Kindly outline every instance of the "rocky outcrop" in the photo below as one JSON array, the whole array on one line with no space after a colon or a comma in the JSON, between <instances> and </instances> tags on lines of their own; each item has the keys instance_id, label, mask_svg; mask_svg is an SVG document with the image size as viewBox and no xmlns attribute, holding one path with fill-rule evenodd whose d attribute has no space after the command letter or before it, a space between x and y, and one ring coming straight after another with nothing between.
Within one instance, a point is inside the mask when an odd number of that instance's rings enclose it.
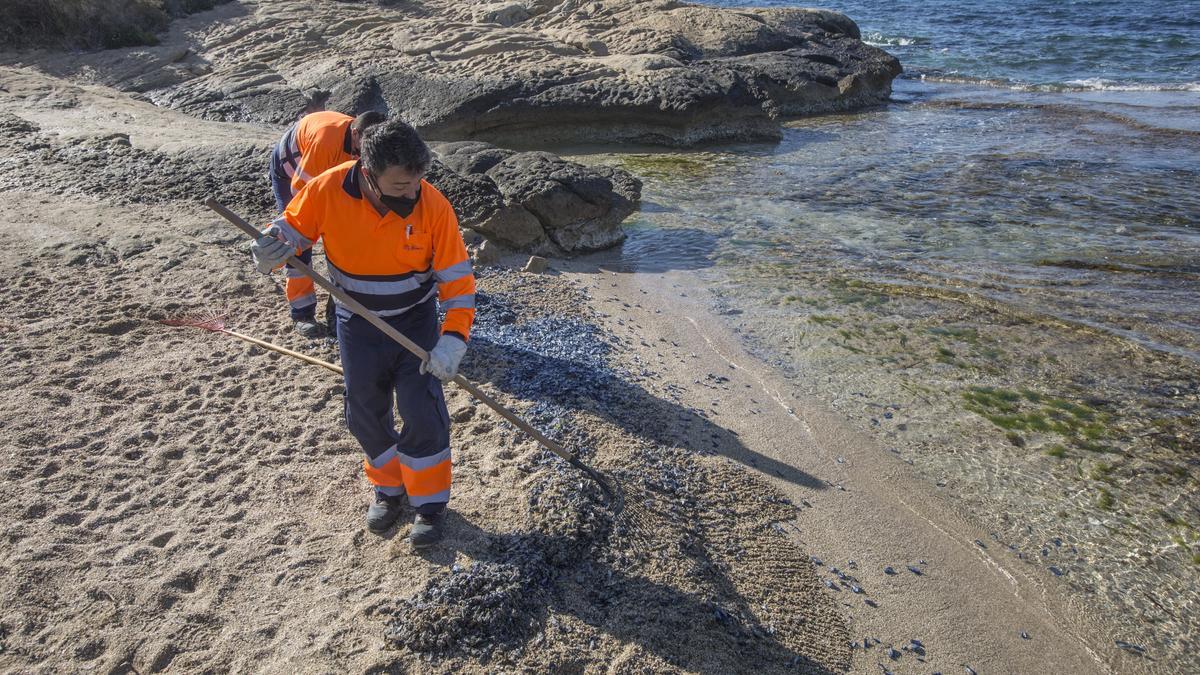
<instances>
[{"instance_id":1,"label":"rocky outcrop","mask_svg":"<svg viewBox=\"0 0 1200 675\"><path fill-rule=\"evenodd\" d=\"M460 224L511 250L558 256L571 255L614 246L625 239L619 224L636 209L641 186L638 180L620 169L586 167L546 153L505 150L479 142L433 145L439 155L426 178L448 197L460 218ZM119 204L155 204L176 201L196 201L209 195L258 223L274 215L266 177L268 146L252 143L196 148L170 153L134 148L126 135L117 133L85 137L62 137L44 132L36 123L0 111L0 190L38 189L50 194L102 197ZM79 181L79 170L85 170L89 180Z\"/></svg>"},{"instance_id":2,"label":"rocky outcrop","mask_svg":"<svg viewBox=\"0 0 1200 675\"><path fill-rule=\"evenodd\" d=\"M111 85L142 92L155 102L207 118L282 123L292 120L317 91L330 92L328 106L350 112L375 109L404 116L428 137L443 140L482 140L515 147L543 147L552 143L644 143L679 146L715 141L777 139L781 117L852 109L884 102L901 67L895 58L860 41L858 27L846 16L827 10L781 9L724 9L663 0L526 0L492 3L432 0L420 3L331 3L312 0L243 0L239 15L225 9L215 23L196 17L179 22L176 31L188 36L189 48L181 53L176 43L162 47L89 55L71 66L96 72Z\"/></svg>"},{"instance_id":3,"label":"rocky outcrop","mask_svg":"<svg viewBox=\"0 0 1200 675\"><path fill-rule=\"evenodd\" d=\"M587 167L544 152L517 152L478 142L460 142L433 145L440 158L429 179L456 205L463 225L511 249L553 255L572 254L609 248L625 240L620 223L634 211L640 198L641 183L625 171L606 167Z\"/></svg>"}]
</instances>

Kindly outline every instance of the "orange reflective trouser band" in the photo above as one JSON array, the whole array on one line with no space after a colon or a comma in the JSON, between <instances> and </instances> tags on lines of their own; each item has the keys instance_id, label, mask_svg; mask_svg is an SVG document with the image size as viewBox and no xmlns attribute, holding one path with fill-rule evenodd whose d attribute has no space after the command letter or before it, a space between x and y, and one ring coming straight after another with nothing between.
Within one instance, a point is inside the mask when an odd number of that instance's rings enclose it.
<instances>
[{"instance_id":1,"label":"orange reflective trouser band","mask_svg":"<svg viewBox=\"0 0 1200 675\"><path fill-rule=\"evenodd\" d=\"M299 270L288 264L286 268L286 276L285 293L289 304L292 320L305 319L310 319L314 317L317 302L314 281ZM303 251L297 255L298 259L310 266L312 265L312 248Z\"/></svg>"},{"instance_id":2,"label":"orange reflective trouser band","mask_svg":"<svg viewBox=\"0 0 1200 675\"><path fill-rule=\"evenodd\" d=\"M391 495L408 494L410 502L414 507L436 503L448 502L451 479L451 452L449 448L428 457L414 457L398 450L396 446L392 446L378 457L364 460L364 468L369 480L380 492Z\"/></svg>"},{"instance_id":3,"label":"orange reflective trouser band","mask_svg":"<svg viewBox=\"0 0 1200 675\"><path fill-rule=\"evenodd\" d=\"M390 496L407 494L410 502L418 511L426 513L441 511L449 499L451 486L451 454L449 438L449 417L440 380L419 372L420 360L358 315L339 319L337 333L346 389L345 410L347 425L362 447L366 456L364 468L367 477L378 492ZM384 320L425 349L431 349L439 338L435 302L429 301L404 314ZM395 413L399 414L403 425L397 431Z\"/></svg>"}]
</instances>

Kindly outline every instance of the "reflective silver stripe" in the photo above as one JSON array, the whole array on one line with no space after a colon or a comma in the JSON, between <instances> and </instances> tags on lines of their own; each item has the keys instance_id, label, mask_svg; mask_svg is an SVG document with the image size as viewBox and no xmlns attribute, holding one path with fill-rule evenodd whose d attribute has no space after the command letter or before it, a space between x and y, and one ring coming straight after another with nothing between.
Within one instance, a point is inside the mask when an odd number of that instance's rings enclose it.
<instances>
[{"instance_id":1,"label":"reflective silver stripe","mask_svg":"<svg viewBox=\"0 0 1200 675\"><path fill-rule=\"evenodd\" d=\"M444 309L459 308L475 308L475 294L464 294L443 300L439 302L440 306Z\"/></svg>"},{"instance_id":2,"label":"reflective silver stripe","mask_svg":"<svg viewBox=\"0 0 1200 675\"><path fill-rule=\"evenodd\" d=\"M286 269L286 277L290 279L293 278L302 278L306 276L302 271L289 265Z\"/></svg>"},{"instance_id":3,"label":"reflective silver stripe","mask_svg":"<svg viewBox=\"0 0 1200 675\"><path fill-rule=\"evenodd\" d=\"M381 486L376 485L374 488L385 495L393 497L405 495L405 488L402 486L395 487Z\"/></svg>"},{"instance_id":4,"label":"reflective silver stripe","mask_svg":"<svg viewBox=\"0 0 1200 675\"><path fill-rule=\"evenodd\" d=\"M403 453L396 453L396 456L403 465L415 471L425 470L451 458L451 449L448 447L431 456L417 458L409 456Z\"/></svg>"},{"instance_id":5,"label":"reflective silver stripe","mask_svg":"<svg viewBox=\"0 0 1200 675\"><path fill-rule=\"evenodd\" d=\"M432 289L419 301L403 308L388 310L372 311L373 314L380 317L387 317L400 315L426 302L436 294L436 287ZM339 307L339 311L348 317L355 314L335 296L334 303Z\"/></svg>"},{"instance_id":6,"label":"reflective silver stripe","mask_svg":"<svg viewBox=\"0 0 1200 675\"><path fill-rule=\"evenodd\" d=\"M377 469L381 468L391 460L398 458L399 455L396 444L386 450L374 459L368 458L368 461L372 467Z\"/></svg>"},{"instance_id":7,"label":"reflective silver stripe","mask_svg":"<svg viewBox=\"0 0 1200 675\"><path fill-rule=\"evenodd\" d=\"M284 172L289 178L293 176L298 166L301 154L296 135L297 127L298 123L293 123L288 129L277 146L275 154L279 157L280 165Z\"/></svg>"},{"instance_id":8,"label":"reflective silver stripe","mask_svg":"<svg viewBox=\"0 0 1200 675\"><path fill-rule=\"evenodd\" d=\"M448 502L450 494L450 490L448 489L443 491L429 495L423 496L419 496L409 495L409 501L412 506L417 507L429 503L443 503Z\"/></svg>"},{"instance_id":9,"label":"reflective silver stripe","mask_svg":"<svg viewBox=\"0 0 1200 675\"><path fill-rule=\"evenodd\" d=\"M329 271L334 283L345 290L372 295L393 295L413 291L429 280L432 275L431 271L418 272L407 278L395 281L374 281L360 279L348 276L331 265Z\"/></svg>"},{"instance_id":10,"label":"reflective silver stripe","mask_svg":"<svg viewBox=\"0 0 1200 675\"><path fill-rule=\"evenodd\" d=\"M425 302L431 298L436 294L436 288L429 291L421 300L406 307L393 310L386 310L374 311L373 313L381 317L387 317L400 315Z\"/></svg>"},{"instance_id":11,"label":"reflective silver stripe","mask_svg":"<svg viewBox=\"0 0 1200 675\"><path fill-rule=\"evenodd\" d=\"M288 222L284 216L281 216L272 221L272 226L277 227L279 236L287 243L298 249L304 250L312 247L314 243L301 234Z\"/></svg>"},{"instance_id":12,"label":"reflective silver stripe","mask_svg":"<svg viewBox=\"0 0 1200 675\"><path fill-rule=\"evenodd\" d=\"M290 302L290 306L297 309L303 308L312 305L316 305L316 299L315 294L310 293L299 297Z\"/></svg>"},{"instance_id":13,"label":"reflective silver stripe","mask_svg":"<svg viewBox=\"0 0 1200 675\"><path fill-rule=\"evenodd\" d=\"M472 268L470 260L466 260L451 266L443 270L436 271L435 275L439 283L448 283L464 277L472 273Z\"/></svg>"}]
</instances>

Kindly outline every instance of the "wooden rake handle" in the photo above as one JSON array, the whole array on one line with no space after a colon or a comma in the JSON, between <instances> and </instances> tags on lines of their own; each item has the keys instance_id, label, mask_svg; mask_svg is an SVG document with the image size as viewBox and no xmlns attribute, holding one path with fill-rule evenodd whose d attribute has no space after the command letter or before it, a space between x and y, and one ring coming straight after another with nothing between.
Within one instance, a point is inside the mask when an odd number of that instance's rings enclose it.
<instances>
[{"instance_id":1,"label":"wooden rake handle","mask_svg":"<svg viewBox=\"0 0 1200 675\"><path fill-rule=\"evenodd\" d=\"M607 480L595 470L582 463L578 458L481 390L459 373L453 380L458 385L551 451L596 481L609 496L614 494ZM302 272L354 313L362 317L423 361L428 362L428 353L422 348L292 254L287 260L288 264ZM254 240L264 234L212 197L203 202L208 207L223 217Z\"/></svg>"},{"instance_id":2,"label":"wooden rake handle","mask_svg":"<svg viewBox=\"0 0 1200 675\"><path fill-rule=\"evenodd\" d=\"M303 361L311 364L320 366L338 374L343 374L343 369L336 365L278 345L241 333L226 329L220 329L220 332L237 338L247 342Z\"/></svg>"}]
</instances>

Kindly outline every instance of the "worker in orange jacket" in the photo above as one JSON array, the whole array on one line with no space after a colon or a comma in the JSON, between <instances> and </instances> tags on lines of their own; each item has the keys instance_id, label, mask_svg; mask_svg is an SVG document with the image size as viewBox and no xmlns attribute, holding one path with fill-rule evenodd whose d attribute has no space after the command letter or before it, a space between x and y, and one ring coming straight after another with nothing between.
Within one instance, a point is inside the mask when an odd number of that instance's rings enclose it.
<instances>
[{"instance_id":1,"label":"worker in orange jacket","mask_svg":"<svg viewBox=\"0 0 1200 675\"><path fill-rule=\"evenodd\" d=\"M358 157L362 134L369 127L382 121L384 117L381 113L370 111L355 117L332 111L322 111L305 115L287 130L272 152L270 164L270 175L278 213L282 213L295 194L308 182L328 169ZM319 337L322 332L315 318L317 301L313 281L288 265L285 292L289 304L291 317L298 332L307 337ZM297 257L311 266L311 250L305 250Z\"/></svg>"},{"instance_id":2,"label":"worker in orange jacket","mask_svg":"<svg viewBox=\"0 0 1200 675\"><path fill-rule=\"evenodd\" d=\"M430 353L424 363L365 320L338 304L336 329L345 384L346 423L366 454L364 469L376 495L367 513L367 527L378 534L387 531L401 515L404 495L417 512L409 537L416 548L437 542L451 487L450 425L441 383L453 378L465 353L475 310L475 279L453 208L442 194L422 178L432 161L429 149L412 128L396 118L373 127L362 137L362 159L339 165L308 182L251 247L259 271L278 269L290 254L309 249L317 240L323 241L332 282ZM395 428L393 406L404 424L399 432ZM438 329L438 305L446 314Z\"/></svg>"}]
</instances>

